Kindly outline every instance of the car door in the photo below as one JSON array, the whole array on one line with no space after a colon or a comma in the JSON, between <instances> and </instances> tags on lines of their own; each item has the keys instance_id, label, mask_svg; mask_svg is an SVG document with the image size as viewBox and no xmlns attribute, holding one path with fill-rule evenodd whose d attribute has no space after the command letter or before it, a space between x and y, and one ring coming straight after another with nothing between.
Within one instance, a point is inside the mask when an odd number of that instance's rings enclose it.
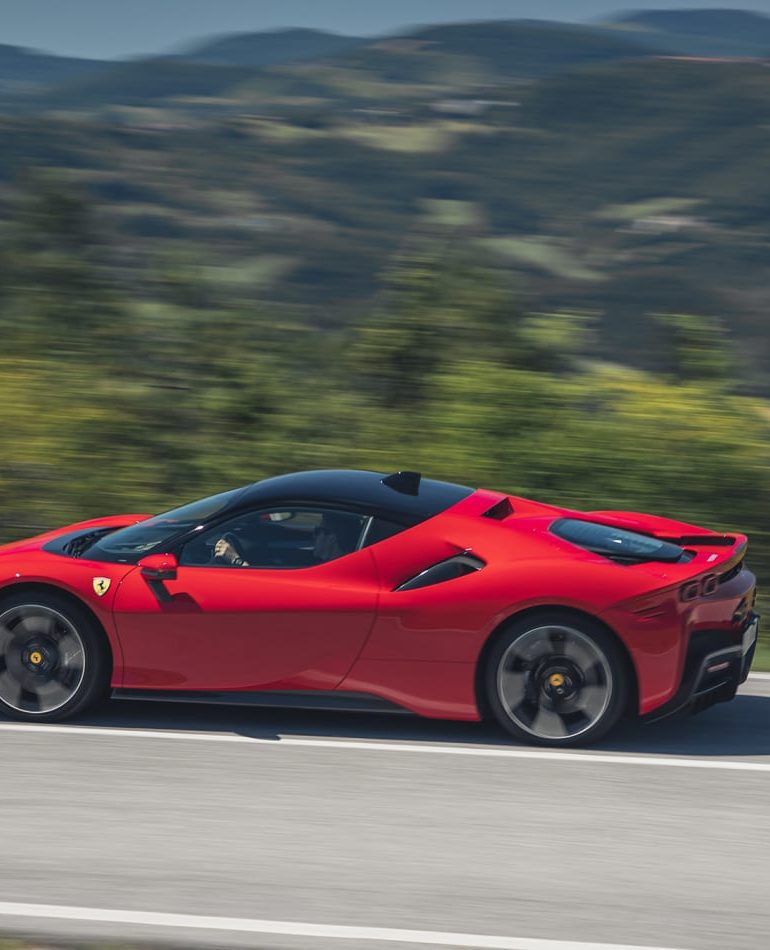
<instances>
[{"instance_id":1,"label":"car door","mask_svg":"<svg viewBox=\"0 0 770 950\"><path fill-rule=\"evenodd\" d=\"M115 620L124 659L122 688L237 691L270 690L332 690L341 682L363 647L373 625L378 599L377 573L370 550L359 550L369 520L361 515L306 506L245 512L214 528L200 532L178 549L179 565L176 580L165 581L159 597L157 585L150 585L138 567L123 580L115 597ZM332 544L322 526L335 517L337 535Z\"/></svg>"}]
</instances>

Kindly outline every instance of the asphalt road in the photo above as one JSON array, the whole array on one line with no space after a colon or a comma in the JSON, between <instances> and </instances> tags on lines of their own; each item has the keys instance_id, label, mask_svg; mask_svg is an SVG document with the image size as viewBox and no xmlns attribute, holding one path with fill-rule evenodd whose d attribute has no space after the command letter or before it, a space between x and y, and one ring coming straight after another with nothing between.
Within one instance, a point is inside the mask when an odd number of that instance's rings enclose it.
<instances>
[{"instance_id":1,"label":"asphalt road","mask_svg":"<svg viewBox=\"0 0 770 950\"><path fill-rule=\"evenodd\" d=\"M590 751L556 755L514 746L492 727L423 722L413 718L117 703L73 727L28 727L0 722L0 932L43 935L127 937L182 946L300 948L459 946L530 950L582 950L599 945L707 950L754 950L770 946L770 808L770 678L752 679L735 702L683 721L628 728L613 741Z\"/></svg>"}]
</instances>

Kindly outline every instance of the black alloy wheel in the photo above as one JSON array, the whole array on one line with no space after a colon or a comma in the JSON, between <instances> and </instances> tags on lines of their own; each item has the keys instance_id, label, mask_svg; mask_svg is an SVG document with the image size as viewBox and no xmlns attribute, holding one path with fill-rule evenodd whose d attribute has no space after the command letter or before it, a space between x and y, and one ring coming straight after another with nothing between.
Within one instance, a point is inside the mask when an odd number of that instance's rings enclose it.
<instances>
[{"instance_id":1,"label":"black alloy wheel","mask_svg":"<svg viewBox=\"0 0 770 950\"><path fill-rule=\"evenodd\" d=\"M597 622L566 612L551 612L512 622L494 645L488 660L485 679L488 700L498 722L516 738L529 743L555 747L565 747L593 743L606 735L619 721L627 707L629 692L628 676L621 648L613 636Z\"/></svg>"},{"instance_id":2,"label":"black alloy wheel","mask_svg":"<svg viewBox=\"0 0 770 950\"><path fill-rule=\"evenodd\" d=\"M110 652L103 632L86 609L53 592L9 595L0 600L0 715L23 721L57 721L77 714L106 695L111 671Z\"/></svg>"}]
</instances>

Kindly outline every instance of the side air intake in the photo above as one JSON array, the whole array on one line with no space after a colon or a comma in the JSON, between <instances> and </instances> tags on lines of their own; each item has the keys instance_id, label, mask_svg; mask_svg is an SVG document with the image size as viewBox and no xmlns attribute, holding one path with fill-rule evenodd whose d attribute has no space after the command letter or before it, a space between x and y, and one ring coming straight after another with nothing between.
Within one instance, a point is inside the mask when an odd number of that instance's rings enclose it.
<instances>
[{"instance_id":1,"label":"side air intake","mask_svg":"<svg viewBox=\"0 0 770 950\"><path fill-rule=\"evenodd\" d=\"M503 521L514 514L514 509L509 499L505 498L490 509L481 516L493 520Z\"/></svg>"},{"instance_id":2,"label":"side air intake","mask_svg":"<svg viewBox=\"0 0 770 950\"><path fill-rule=\"evenodd\" d=\"M453 580L478 572L486 566L484 562L477 558L467 554L453 557L428 568L396 588L396 592L410 591L433 586Z\"/></svg>"}]
</instances>

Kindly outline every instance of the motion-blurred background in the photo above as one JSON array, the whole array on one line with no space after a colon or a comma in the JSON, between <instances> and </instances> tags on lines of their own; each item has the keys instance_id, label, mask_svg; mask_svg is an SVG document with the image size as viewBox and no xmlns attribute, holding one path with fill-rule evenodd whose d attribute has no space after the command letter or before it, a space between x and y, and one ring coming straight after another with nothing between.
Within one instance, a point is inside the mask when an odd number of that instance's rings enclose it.
<instances>
[{"instance_id":1,"label":"motion-blurred background","mask_svg":"<svg viewBox=\"0 0 770 950\"><path fill-rule=\"evenodd\" d=\"M549 5L546 14L575 22L523 20L537 5L512 2L392 2L385 11L345 2L188 4L171 0L128 4L132 22L118 22L118 4L2 0L0 86L0 538L117 510L152 512L196 496L299 467L418 468L431 475L573 505L649 510L751 534L754 569L770 574L770 18L743 10L655 10L611 15L590 0ZM191 35L237 28L242 31L193 41ZM311 28L325 23L346 35Z\"/></svg>"}]
</instances>

